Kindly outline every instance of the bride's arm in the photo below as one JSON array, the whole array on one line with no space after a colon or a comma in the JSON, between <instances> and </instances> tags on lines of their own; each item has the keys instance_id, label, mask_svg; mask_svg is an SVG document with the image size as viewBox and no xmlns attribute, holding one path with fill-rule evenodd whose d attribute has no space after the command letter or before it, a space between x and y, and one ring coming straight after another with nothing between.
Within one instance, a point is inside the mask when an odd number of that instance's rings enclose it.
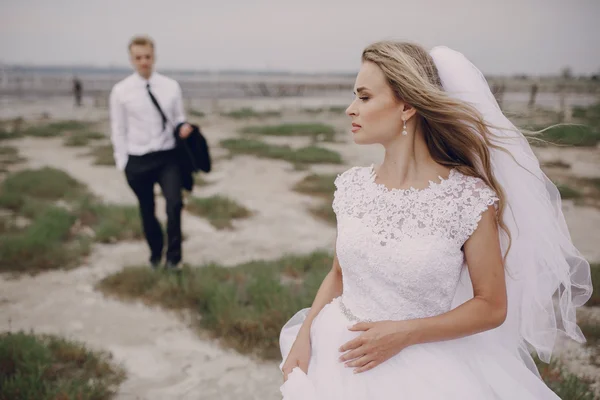
<instances>
[{"instance_id":1,"label":"bride's arm","mask_svg":"<svg viewBox=\"0 0 600 400\"><path fill-rule=\"evenodd\" d=\"M413 342L418 343L432 342L458 338L498 327L505 321L507 309L507 300L505 276L494 209L491 205L488 210L484 212L476 230L464 244L465 257L473 287L473 298L456 308L446 313L433 317L413 320Z\"/></svg>"},{"instance_id":2,"label":"bride's arm","mask_svg":"<svg viewBox=\"0 0 600 400\"><path fill-rule=\"evenodd\" d=\"M326 304L342 293L342 272L336 255L334 257L333 264L331 270L324 279L316 295L311 308L301 327L293 345L282 367L285 382L294 368L299 367L306 373L308 372L308 366L310 359L311 346L310 341L310 329L313 321Z\"/></svg>"},{"instance_id":3,"label":"bride's arm","mask_svg":"<svg viewBox=\"0 0 600 400\"><path fill-rule=\"evenodd\" d=\"M310 327L314 319L325 305L331 302L335 298L342 294L342 271L336 255L335 254L333 261L332 267L330 271L324 279L316 295L309 312L303 324L302 325L298 336L303 336L308 338L310 333Z\"/></svg>"}]
</instances>

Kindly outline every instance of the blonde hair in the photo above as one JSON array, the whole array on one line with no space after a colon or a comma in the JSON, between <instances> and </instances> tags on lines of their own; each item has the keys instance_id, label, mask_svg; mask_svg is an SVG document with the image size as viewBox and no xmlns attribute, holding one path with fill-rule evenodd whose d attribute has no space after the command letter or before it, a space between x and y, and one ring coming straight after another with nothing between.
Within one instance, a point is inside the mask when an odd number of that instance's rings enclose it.
<instances>
[{"instance_id":1,"label":"blonde hair","mask_svg":"<svg viewBox=\"0 0 600 400\"><path fill-rule=\"evenodd\" d=\"M145 35L137 35L130 39L128 46L128 50L131 50L132 47L136 45L145 46L149 46L154 50L155 44L154 46L154 41L149 36Z\"/></svg>"},{"instance_id":2,"label":"blonde hair","mask_svg":"<svg viewBox=\"0 0 600 400\"><path fill-rule=\"evenodd\" d=\"M439 75L433 59L424 48L416 44L403 42L382 41L370 45L362 52L362 61L375 63L383 72L396 98L416 108L417 123L424 135L425 142L432 157L437 163L457 170L463 174L480 178L495 191L499 199L496 217L499 225L506 233L510 242L510 233L501 219L506 203L504 192L492 173L489 148L500 148L490 141L492 134L489 126L478 111L470 105L449 96L443 89Z\"/></svg>"}]
</instances>

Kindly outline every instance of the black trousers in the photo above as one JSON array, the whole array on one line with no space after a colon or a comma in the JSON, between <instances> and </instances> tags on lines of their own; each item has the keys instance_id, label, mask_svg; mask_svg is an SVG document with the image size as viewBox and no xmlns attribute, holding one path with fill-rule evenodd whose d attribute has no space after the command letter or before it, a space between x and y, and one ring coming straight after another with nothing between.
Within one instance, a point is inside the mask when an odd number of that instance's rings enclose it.
<instances>
[{"instance_id":1,"label":"black trousers","mask_svg":"<svg viewBox=\"0 0 600 400\"><path fill-rule=\"evenodd\" d=\"M181 190L181 178L175 150L154 152L139 156L130 155L125 170L125 174L129 185L137 196L145 236L151 252L150 261L157 262L162 259L163 249L163 232L155 214L154 185L158 183L166 200L167 226L167 246L166 259L174 263L179 263L181 259L181 245L182 241L181 226L182 195Z\"/></svg>"}]
</instances>

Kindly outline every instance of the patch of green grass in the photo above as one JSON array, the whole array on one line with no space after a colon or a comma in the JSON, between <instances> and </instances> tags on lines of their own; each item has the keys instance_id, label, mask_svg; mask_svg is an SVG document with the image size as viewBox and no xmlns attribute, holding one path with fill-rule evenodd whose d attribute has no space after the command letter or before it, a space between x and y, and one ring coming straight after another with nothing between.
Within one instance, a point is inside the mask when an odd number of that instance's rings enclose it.
<instances>
[{"instance_id":1,"label":"patch of green grass","mask_svg":"<svg viewBox=\"0 0 600 400\"><path fill-rule=\"evenodd\" d=\"M343 162L340 154L334 151L324 148L316 146L307 146L296 150L291 158L292 163L305 164L320 164L324 163L335 164L342 164Z\"/></svg>"},{"instance_id":2,"label":"patch of green grass","mask_svg":"<svg viewBox=\"0 0 600 400\"><path fill-rule=\"evenodd\" d=\"M591 277L593 289L592 295L590 299L586 304L588 306L600 306L600 263L596 263L591 265Z\"/></svg>"},{"instance_id":3,"label":"patch of green grass","mask_svg":"<svg viewBox=\"0 0 600 400\"><path fill-rule=\"evenodd\" d=\"M105 145L103 146L97 146L93 148L89 154L94 158L94 165L115 166L114 153L112 145Z\"/></svg>"},{"instance_id":4,"label":"patch of green grass","mask_svg":"<svg viewBox=\"0 0 600 400\"><path fill-rule=\"evenodd\" d=\"M95 233L95 240L102 243L113 243L118 241L143 239L143 233L140 221L139 211L136 206L116 205L110 205L98 202L88 197L81 202L78 208L78 215L82 224L91 227Z\"/></svg>"},{"instance_id":5,"label":"patch of green grass","mask_svg":"<svg viewBox=\"0 0 600 400\"><path fill-rule=\"evenodd\" d=\"M142 300L149 304L155 304L177 309L188 309L201 314L200 325L221 339L224 343L244 353L254 353L268 359L280 358L278 341L281 326L300 309L310 306L323 279L331 267L333 257L323 252L316 252L305 256L289 256L273 261L256 261L232 267L209 265L196 268L184 268L180 274L157 273L146 268L127 268L101 281L98 286L104 293L132 300Z\"/></svg>"},{"instance_id":6,"label":"patch of green grass","mask_svg":"<svg viewBox=\"0 0 600 400\"><path fill-rule=\"evenodd\" d=\"M575 118L585 118L587 114L587 107L578 106L574 106L572 109L572 117Z\"/></svg>"},{"instance_id":7,"label":"patch of green grass","mask_svg":"<svg viewBox=\"0 0 600 400\"><path fill-rule=\"evenodd\" d=\"M191 109L187 111L190 116L201 118L205 117L206 115L205 113L199 110Z\"/></svg>"},{"instance_id":8,"label":"patch of green grass","mask_svg":"<svg viewBox=\"0 0 600 400\"><path fill-rule=\"evenodd\" d=\"M557 125L546 130L539 134L533 135L529 135L531 144L537 146L544 146L548 143L562 145L581 147L595 147L600 141L600 131L589 126L583 125Z\"/></svg>"},{"instance_id":9,"label":"patch of green grass","mask_svg":"<svg viewBox=\"0 0 600 400\"><path fill-rule=\"evenodd\" d=\"M333 226L335 226L337 222L337 218L335 213L332 207L332 202L328 202L316 207L310 209L311 213L316 217L324 221Z\"/></svg>"},{"instance_id":10,"label":"patch of green grass","mask_svg":"<svg viewBox=\"0 0 600 400\"><path fill-rule=\"evenodd\" d=\"M328 199L332 198L335 191L334 181L337 175L335 174L324 175L314 174L306 176L306 177L295 185L294 190L302 193L324 197Z\"/></svg>"},{"instance_id":11,"label":"patch of green grass","mask_svg":"<svg viewBox=\"0 0 600 400\"><path fill-rule=\"evenodd\" d=\"M10 146L0 146L0 157L12 157L18 155L18 149L14 147Z\"/></svg>"},{"instance_id":12,"label":"patch of green grass","mask_svg":"<svg viewBox=\"0 0 600 400\"><path fill-rule=\"evenodd\" d=\"M296 123L294 124L285 124L261 126L251 126L242 128L241 132L245 134L251 134L271 136L307 136L311 137L315 140L333 141L336 133L334 128L329 125L318 123Z\"/></svg>"},{"instance_id":13,"label":"patch of green grass","mask_svg":"<svg viewBox=\"0 0 600 400\"><path fill-rule=\"evenodd\" d=\"M562 161L563 160L551 160L553 161L548 161L542 164L543 167L552 168L570 169L571 165Z\"/></svg>"},{"instance_id":14,"label":"patch of green grass","mask_svg":"<svg viewBox=\"0 0 600 400\"><path fill-rule=\"evenodd\" d=\"M542 378L548 387L558 395L562 400L595 400L596 398L594 393L590 386L589 382L576 376L566 371L557 363L553 361L548 364L541 362L537 357L533 357Z\"/></svg>"},{"instance_id":15,"label":"patch of green grass","mask_svg":"<svg viewBox=\"0 0 600 400\"><path fill-rule=\"evenodd\" d=\"M587 345L595 345L600 343L600 324L583 322L584 323L579 323L579 327L580 327L587 341Z\"/></svg>"},{"instance_id":16,"label":"patch of green grass","mask_svg":"<svg viewBox=\"0 0 600 400\"><path fill-rule=\"evenodd\" d=\"M558 184L556 185L558 189L562 199L577 199L582 197L582 195L579 191L564 184Z\"/></svg>"},{"instance_id":17,"label":"patch of green grass","mask_svg":"<svg viewBox=\"0 0 600 400\"><path fill-rule=\"evenodd\" d=\"M76 217L64 209L56 207L48 207L23 230L10 234L4 235L0 240L0 271L16 273L32 273L54 269L75 267L81 258L90 252L89 242L83 238L71 238L71 228L76 219Z\"/></svg>"},{"instance_id":18,"label":"patch of green grass","mask_svg":"<svg viewBox=\"0 0 600 400\"><path fill-rule=\"evenodd\" d=\"M582 182L586 185L592 186L592 187L600 191L600 178L582 178Z\"/></svg>"},{"instance_id":19,"label":"patch of green grass","mask_svg":"<svg viewBox=\"0 0 600 400\"><path fill-rule=\"evenodd\" d=\"M310 209L311 213L317 217L327 222L332 225L336 224L337 219L332 207L333 197L335 190L334 181L337 175L333 174L327 175L311 174L295 185L294 190L302 193L320 197L324 199L324 203L320 206Z\"/></svg>"},{"instance_id":20,"label":"patch of green grass","mask_svg":"<svg viewBox=\"0 0 600 400\"><path fill-rule=\"evenodd\" d=\"M341 114L345 113L345 112L347 108L346 106L332 106L328 108L328 110L330 113L334 113Z\"/></svg>"},{"instance_id":21,"label":"patch of green grass","mask_svg":"<svg viewBox=\"0 0 600 400\"><path fill-rule=\"evenodd\" d=\"M573 112L572 117L582 120L586 123L597 128L600 127L600 102L586 107L577 106L573 108Z\"/></svg>"},{"instance_id":22,"label":"patch of green grass","mask_svg":"<svg viewBox=\"0 0 600 400\"><path fill-rule=\"evenodd\" d=\"M250 216L251 212L243 206L228 198L217 195L211 197L201 198L190 196L187 201L186 209L191 213L208 219L213 226L218 229L229 229L233 228L232 224L232 220L237 219L246 218Z\"/></svg>"},{"instance_id":23,"label":"patch of green grass","mask_svg":"<svg viewBox=\"0 0 600 400\"><path fill-rule=\"evenodd\" d=\"M83 343L70 341L51 335L38 335L20 332L16 333L0 333L0 400L111 400L125 377L124 369L115 365L109 353L88 350Z\"/></svg>"},{"instance_id":24,"label":"patch of green grass","mask_svg":"<svg viewBox=\"0 0 600 400\"><path fill-rule=\"evenodd\" d=\"M14 131L10 131L4 128L0 127L0 141L6 140L17 139L23 137L22 133L20 132Z\"/></svg>"},{"instance_id":25,"label":"patch of green grass","mask_svg":"<svg viewBox=\"0 0 600 400\"><path fill-rule=\"evenodd\" d=\"M81 194L85 191L85 186L80 183L61 170L46 167L38 170L25 170L13 173L6 178L0 185L0 207L6 208L17 211L26 204L27 197L45 201L55 201L61 199L72 199Z\"/></svg>"},{"instance_id":26,"label":"patch of green grass","mask_svg":"<svg viewBox=\"0 0 600 400\"><path fill-rule=\"evenodd\" d=\"M280 117L282 112L278 111L257 111L251 108L240 108L242 109L235 110L221 114L222 116L235 119L261 118Z\"/></svg>"},{"instance_id":27,"label":"patch of green grass","mask_svg":"<svg viewBox=\"0 0 600 400\"><path fill-rule=\"evenodd\" d=\"M343 162L339 153L323 148L316 146L310 146L301 148L295 150L288 146L283 146L271 145L258 140L241 138L242 139L227 139L221 141L221 146L227 149L233 154L240 154L253 155L258 157L284 160L296 164L318 164L323 163L340 164Z\"/></svg>"},{"instance_id":28,"label":"patch of green grass","mask_svg":"<svg viewBox=\"0 0 600 400\"><path fill-rule=\"evenodd\" d=\"M89 145L91 141L105 139L106 135L100 132L90 131L83 131L81 132L77 132L72 134L65 138L64 145L70 147L81 147Z\"/></svg>"},{"instance_id":29,"label":"patch of green grass","mask_svg":"<svg viewBox=\"0 0 600 400\"><path fill-rule=\"evenodd\" d=\"M26 160L20 156L17 148L10 146L0 146L0 170L6 170L6 166L17 164Z\"/></svg>"},{"instance_id":30,"label":"patch of green grass","mask_svg":"<svg viewBox=\"0 0 600 400\"><path fill-rule=\"evenodd\" d=\"M304 108L303 107L302 112L309 114L319 114L325 112L325 108Z\"/></svg>"},{"instance_id":31,"label":"patch of green grass","mask_svg":"<svg viewBox=\"0 0 600 400\"><path fill-rule=\"evenodd\" d=\"M89 123L85 122L69 120L67 121L60 121L42 125L37 125L26 128L23 132L24 135L38 137L53 137L61 135L68 132L76 132L85 130L89 127Z\"/></svg>"},{"instance_id":32,"label":"patch of green grass","mask_svg":"<svg viewBox=\"0 0 600 400\"><path fill-rule=\"evenodd\" d=\"M0 271L15 273L34 273L52 269L76 267L89 252L92 241L103 242L113 242L118 240L139 239L143 236L137 207L104 204L92 196L83 185L62 171L50 168L34 170L26 170L10 174L0 185L0 207L14 211L16 216L24 216L32 222L22 230L15 229L12 222L8 219L0 239Z\"/></svg>"},{"instance_id":33,"label":"patch of green grass","mask_svg":"<svg viewBox=\"0 0 600 400\"><path fill-rule=\"evenodd\" d=\"M345 112L347 108L346 106L329 106L331 107L311 108L306 108L302 109L302 112L310 114L320 114L326 112L337 114L345 113Z\"/></svg>"}]
</instances>

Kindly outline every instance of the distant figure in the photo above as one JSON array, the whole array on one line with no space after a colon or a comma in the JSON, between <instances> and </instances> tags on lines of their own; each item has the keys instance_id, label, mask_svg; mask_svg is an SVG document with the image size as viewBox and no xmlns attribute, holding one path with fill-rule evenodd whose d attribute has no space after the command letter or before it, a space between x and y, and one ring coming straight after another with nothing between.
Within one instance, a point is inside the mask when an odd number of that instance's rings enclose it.
<instances>
[{"instance_id":1,"label":"distant figure","mask_svg":"<svg viewBox=\"0 0 600 400\"><path fill-rule=\"evenodd\" d=\"M129 44L130 60L136 72L114 85L110 95L110 114L115 163L118 169L124 171L128 183L138 199L144 232L150 251L150 266L155 269L161 265L163 254L163 232L155 214L154 186L158 183L166 200L167 224L166 269L177 269L182 257L181 211L182 207L182 179L180 172L175 133L176 127L181 138L187 138L194 128L185 121L181 87L176 81L153 71L155 60L154 42L149 37L139 36L132 39Z\"/></svg>"},{"instance_id":2,"label":"distant figure","mask_svg":"<svg viewBox=\"0 0 600 400\"><path fill-rule=\"evenodd\" d=\"M76 76L73 80L73 91L75 99L75 106L80 107L82 103L82 97L83 85L80 79Z\"/></svg>"},{"instance_id":3,"label":"distant figure","mask_svg":"<svg viewBox=\"0 0 600 400\"><path fill-rule=\"evenodd\" d=\"M538 85L535 83L533 83L531 87L530 97L528 106L529 106L530 109L533 109L535 105L536 98L538 90Z\"/></svg>"}]
</instances>

